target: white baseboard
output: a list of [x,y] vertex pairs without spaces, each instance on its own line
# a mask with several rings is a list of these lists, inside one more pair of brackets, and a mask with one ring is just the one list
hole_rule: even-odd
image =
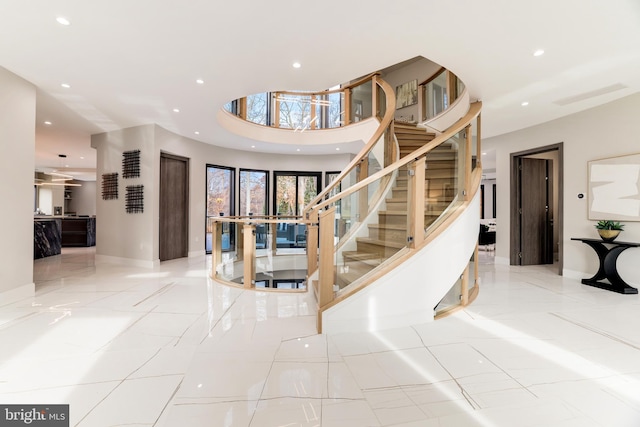
[[582,280],[580,279],[588,278],[592,276],[592,274],[576,271],[575,270],[563,269],[562,274],[563,277],[566,277],[571,279]]
[[102,263],[122,265],[134,267],[145,268],[155,268],[160,266],[160,260],[143,260],[126,258],[95,254],[95,260],[96,264]]
[[206,251],[203,249],[204,250],[192,251],[188,252],[188,258],[193,258],[197,257],[204,256],[206,255]]
[[496,256],[494,259],[494,263],[500,265],[510,265],[510,258],[506,257],[502,257]]
[[10,304],[23,299],[33,297],[35,294],[35,286],[34,282],[29,284],[23,285],[6,291],[0,292],[0,306]]

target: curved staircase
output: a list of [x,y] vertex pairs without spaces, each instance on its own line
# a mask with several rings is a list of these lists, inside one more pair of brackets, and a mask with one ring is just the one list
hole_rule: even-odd
[[[356,249],[342,252],[344,264],[336,269],[336,284],[342,288],[367,274],[406,246],[408,231],[408,182],[407,169],[404,167],[399,169],[393,188],[385,201],[385,208],[379,211],[377,223],[368,223],[368,236],[356,238]],[[437,219],[450,204],[454,197],[456,185],[456,153],[451,144],[443,144],[430,152],[426,157],[425,184],[425,203],[424,212],[425,228]],[[400,158],[404,158],[434,139],[436,134],[426,132],[425,128],[404,124],[394,124],[394,132],[399,145]]]

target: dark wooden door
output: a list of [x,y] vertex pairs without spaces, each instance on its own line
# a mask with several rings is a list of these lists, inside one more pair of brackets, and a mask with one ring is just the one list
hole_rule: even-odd
[[519,199],[520,205],[519,209],[520,221],[520,265],[553,264],[553,230],[551,218],[552,188],[552,161],[547,159],[527,158],[520,158],[519,177],[520,195]]
[[189,166],[188,159],[164,153],[161,153],[160,164],[160,198],[159,221],[159,255],[160,261],[169,260],[188,256],[188,196],[189,184],[188,180]]

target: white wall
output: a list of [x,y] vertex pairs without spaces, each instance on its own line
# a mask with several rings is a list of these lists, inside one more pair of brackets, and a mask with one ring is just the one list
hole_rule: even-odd
[[0,246],[0,257],[2,264],[0,271],[0,305],[34,294],[33,273],[33,219],[35,135],[35,117],[36,91],[33,85],[0,67],[0,145],[2,152],[0,156],[0,169],[5,177],[11,177],[0,182],[0,199],[3,207],[0,211],[0,222],[3,226],[2,236],[4,241]]
[[[562,236],[564,259],[564,274],[573,277],[590,277],[597,271],[598,260],[594,251],[582,243],[569,240],[573,237],[598,237],[594,228],[595,221],[587,220],[587,161],[625,155],[640,152],[640,137],[637,130],[637,117],[640,110],[640,93],[601,106],[546,123],[519,131],[483,140],[483,148],[496,150],[497,187],[501,196],[497,197],[497,220],[499,225],[496,249],[497,262],[509,263],[510,193],[510,153],[564,142],[564,232]],[[618,268],[621,275],[627,282],[640,285],[640,270],[636,267],[640,259],[640,249],[629,249],[618,258]],[[618,239],[626,241],[640,241],[640,222],[626,222],[624,234]],[[581,199],[577,197],[579,193],[586,195]]]
[[[104,173],[118,173],[118,200],[104,200],[100,196],[96,201],[96,260],[120,261],[135,265],[151,267],[158,263],[158,255],[157,244],[154,240],[154,223],[157,224],[157,204],[154,204],[154,195],[157,185],[155,170],[154,125],[147,125],[92,135],[91,144],[97,151],[97,166],[96,170],[98,181]],[[144,185],[144,212],[135,214],[125,213],[125,192],[128,185]],[[123,179],[122,174],[123,152],[140,149],[140,178]]]
[[74,212],[78,215],[87,215],[91,216],[96,215],[97,186],[95,181],[76,181],[82,186],[78,187],[70,187],[72,198],[69,202],[68,207],[68,211]]

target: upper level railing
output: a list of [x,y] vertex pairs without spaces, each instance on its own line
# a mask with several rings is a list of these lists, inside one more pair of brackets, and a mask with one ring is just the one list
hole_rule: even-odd
[[418,87],[420,106],[420,122],[428,121],[443,113],[454,103],[463,92],[465,87],[463,82],[452,72],[442,67],[435,73],[420,83]]
[[278,128],[291,129],[295,131],[300,131],[337,128],[361,121],[371,117],[384,114],[386,106],[384,100],[379,99],[375,81],[376,74],[372,74],[339,88],[316,92],[284,91],[258,93],[226,103],[224,109],[240,118],[256,124]]

